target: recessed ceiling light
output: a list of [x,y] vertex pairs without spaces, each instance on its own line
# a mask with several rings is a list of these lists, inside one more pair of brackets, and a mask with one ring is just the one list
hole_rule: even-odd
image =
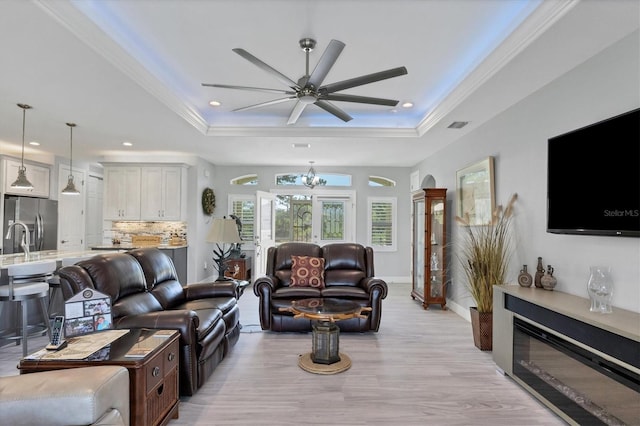
[[410,108],[414,106],[415,105],[411,102],[404,102],[402,105],[403,108]]
[[300,143],[292,143],[292,148],[310,148],[311,146],[311,144],[307,143],[308,144]]
[[127,146],[128,147],[133,146],[133,143],[125,141],[125,142],[122,143],[123,146]]
[[209,105],[215,107],[221,106],[221,102],[213,100],[209,102]]
[[34,146],[40,146],[40,143],[36,141],[32,141],[28,143],[31,145]]

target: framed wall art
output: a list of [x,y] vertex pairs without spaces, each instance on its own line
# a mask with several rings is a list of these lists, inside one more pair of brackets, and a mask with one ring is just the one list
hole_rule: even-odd
[[456,185],[457,215],[471,226],[484,225],[490,223],[495,206],[494,173],[494,158],[490,156],[480,161],[470,165],[456,172]]

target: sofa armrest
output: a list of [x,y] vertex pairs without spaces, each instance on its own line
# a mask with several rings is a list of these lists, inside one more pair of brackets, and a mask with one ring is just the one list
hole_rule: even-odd
[[117,328],[143,328],[158,329],[179,330],[181,345],[193,345],[197,343],[197,335],[196,331],[199,325],[199,319],[195,311],[183,309],[175,309],[177,310],[156,311],[143,314],[125,316],[118,319],[116,324]]
[[263,294],[266,295],[271,293],[275,291],[275,289],[280,285],[280,280],[276,276],[268,275],[267,276],[263,276],[257,279],[254,283],[253,289],[255,295],[259,297]]
[[256,280],[253,287],[254,293],[259,299],[259,317],[262,330],[271,330],[271,309],[270,307],[272,295],[279,284],[279,279],[274,276],[263,276]]
[[373,277],[369,277],[363,279],[360,284],[370,295],[374,293],[379,293],[379,297],[382,299],[386,298],[388,291],[388,287],[387,283],[383,280],[378,278]]
[[118,366],[93,366],[32,373],[14,376],[0,377],[0,409],[3,424],[12,425],[26,424],[39,425],[99,425],[108,420],[110,425],[129,425],[130,420],[129,383],[129,375],[126,368]]
[[216,297],[236,297],[238,284],[232,280],[227,281],[218,281],[214,282],[190,284],[182,287],[187,301]]

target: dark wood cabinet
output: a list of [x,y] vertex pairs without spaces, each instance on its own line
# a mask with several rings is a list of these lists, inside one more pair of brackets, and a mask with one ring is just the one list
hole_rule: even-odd
[[235,258],[229,259],[225,262],[227,267],[225,271],[225,277],[234,278],[232,279],[243,281],[251,281],[251,257],[245,257],[243,258]]
[[446,188],[426,188],[413,193],[412,198],[412,285],[411,298],[420,301],[426,310],[431,304],[440,304],[442,309],[446,309],[446,200]]

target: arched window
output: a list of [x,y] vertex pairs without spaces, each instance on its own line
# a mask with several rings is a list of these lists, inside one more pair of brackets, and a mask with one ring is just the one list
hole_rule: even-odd
[[[347,174],[331,173],[317,173],[316,175],[319,179],[317,186],[348,187],[352,186],[352,176]],[[275,175],[276,186],[287,186],[291,185],[304,186],[302,179],[303,173],[281,173]]]
[[396,182],[390,179],[384,177],[378,176],[369,176],[369,180],[368,182],[369,186],[377,187],[381,186],[388,187],[394,187],[396,186]]
[[258,181],[258,177],[257,174],[251,174],[247,175],[241,176],[231,179],[230,184],[235,185],[257,185]]

